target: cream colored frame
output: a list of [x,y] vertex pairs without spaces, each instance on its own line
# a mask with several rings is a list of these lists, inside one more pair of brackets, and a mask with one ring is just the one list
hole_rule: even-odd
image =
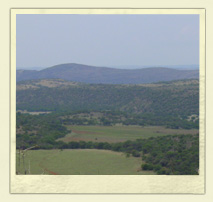
[[[11,9],[11,143],[10,160],[11,164],[10,181],[10,192],[13,193],[159,193],[163,194],[170,193],[201,194],[205,193],[205,9]],[[15,174],[15,146],[16,138],[15,140],[16,108],[16,27],[16,14],[92,14],[90,15],[99,14],[124,14],[128,15],[133,14],[196,14],[200,15],[200,174],[197,176],[168,176],[154,175],[150,176],[120,175],[95,175],[91,176],[87,175],[72,175],[66,176],[62,175],[58,176],[40,175],[28,175],[24,176]]]

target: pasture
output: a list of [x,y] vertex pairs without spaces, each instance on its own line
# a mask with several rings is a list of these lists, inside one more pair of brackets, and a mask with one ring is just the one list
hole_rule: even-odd
[[103,142],[107,142],[111,143],[116,142],[123,142],[129,140],[134,140],[144,138],[154,137],[166,135],[187,134],[194,134],[199,133],[197,129],[184,130],[186,129],[171,129],[160,126],[148,126],[144,127],[140,126],[122,126],[124,125],[116,126],[87,126],[71,125],[66,127],[72,131],[72,132],[68,134],[64,137],[59,139],[58,140],[66,142],[77,141],[84,141]]
[[141,171],[141,166],[142,162],[141,158],[130,157],[126,157],[125,153],[115,152],[106,150],[84,149],[77,149],[71,150],[31,150],[27,151],[23,162],[22,156],[19,160],[19,155],[17,150],[16,161],[16,169],[19,174],[24,174],[25,169],[27,174],[35,175],[39,175],[43,174],[48,175],[150,175],[155,173],[151,171]]

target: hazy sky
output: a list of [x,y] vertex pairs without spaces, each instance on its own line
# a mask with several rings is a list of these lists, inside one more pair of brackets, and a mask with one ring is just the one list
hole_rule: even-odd
[[147,65],[180,65],[199,64],[199,15],[75,15],[71,14],[67,15],[63,14],[58,15],[44,14],[17,14],[17,39],[16,43],[17,51],[17,67],[48,67],[59,64],[66,63],[76,63],[101,66],[136,65],[146,66]]

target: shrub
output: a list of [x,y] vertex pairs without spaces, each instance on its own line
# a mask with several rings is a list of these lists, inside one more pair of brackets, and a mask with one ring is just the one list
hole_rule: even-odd
[[141,166],[143,170],[153,170],[153,166],[154,165],[150,164],[145,163],[147,164],[142,164],[142,166]]

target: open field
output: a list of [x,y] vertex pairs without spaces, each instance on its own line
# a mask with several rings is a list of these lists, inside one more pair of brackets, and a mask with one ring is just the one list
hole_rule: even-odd
[[77,149],[73,150],[31,150],[27,151],[24,160],[25,164],[24,165],[22,156],[19,163],[19,155],[17,150],[16,167],[18,172],[24,175],[24,170],[26,169],[28,174],[34,174],[38,175],[42,174],[63,175],[150,175],[155,173],[151,171],[140,171],[142,161],[141,158],[129,157],[127,158],[124,153],[110,151],[106,150],[84,149]]
[[76,141],[85,141],[106,142],[112,143],[115,142],[121,142],[129,140],[137,140],[135,139],[154,137],[166,135],[187,134],[195,134],[199,132],[197,129],[192,129],[188,130],[182,129],[171,129],[159,126],[149,126],[145,127],[137,126],[76,126],[72,125],[74,126],[67,126],[72,132],[66,135],[65,137],[59,139],[57,139],[65,142]]

